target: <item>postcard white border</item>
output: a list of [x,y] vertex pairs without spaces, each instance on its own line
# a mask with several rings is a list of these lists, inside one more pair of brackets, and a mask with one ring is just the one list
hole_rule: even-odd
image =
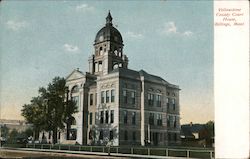
[[250,149],[249,142],[250,123],[249,122],[249,49],[249,1],[214,1],[214,22],[219,22],[222,18],[216,15],[219,8],[241,8],[245,16],[239,17],[240,21],[244,21],[244,26],[214,26],[214,77],[215,99],[215,150],[216,158],[248,158]]

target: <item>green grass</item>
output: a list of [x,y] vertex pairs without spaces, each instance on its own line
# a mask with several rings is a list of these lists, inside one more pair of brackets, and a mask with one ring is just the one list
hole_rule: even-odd
[[[96,152],[103,152],[108,153],[109,149],[108,147],[102,146],[89,146],[71,145],[57,144],[53,145],[45,144],[38,144],[32,145],[34,144],[29,144],[28,143],[27,148],[33,148],[42,149],[40,148],[47,149],[61,150],[76,151],[82,151],[91,152],[89,151]],[[167,156],[166,150],[167,148],[165,147],[159,148],[161,147],[144,147],[140,146],[136,147],[123,146],[119,147],[110,147],[110,153],[117,153],[117,149],[118,149],[118,153],[125,154],[131,154],[131,148],[133,148],[133,154],[142,155],[148,155],[149,152],[150,155],[161,156]],[[189,150],[189,156],[193,158],[200,158],[205,159],[210,158],[210,152],[208,152],[214,150],[212,149],[197,148],[187,147],[168,147],[168,152],[168,156],[179,157],[187,157],[187,151],[185,150]],[[20,147],[20,145],[16,145],[17,146],[15,147]],[[150,151],[148,152],[148,148],[150,148]],[[213,158],[214,156],[214,151],[213,153]],[[197,151],[201,151],[202,152],[197,152]],[[12,146],[16,146],[14,145],[12,145]]]
[[190,155],[190,157],[197,158],[203,158],[201,159],[205,158],[203,159],[209,159],[210,157],[210,152],[192,152],[191,150]]
[[126,154],[130,154],[131,152],[131,151],[130,147],[119,147],[118,152],[119,153]]
[[156,149],[151,149],[150,154],[151,155],[164,156],[166,156],[166,149],[160,149],[154,148]]
[[168,156],[179,157],[186,157],[187,156],[187,152],[183,150],[179,151],[173,150],[169,150],[168,152]]
[[85,151],[90,152],[91,150],[92,149],[88,146],[81,146],[80,151]]
[[143,155],[148,155],[148,149],[142,148],[133,148],[133,152],[134,154]]
[[103,147],[101,147],[97,146],[99,147],[92,147],[92,152],[103,152]]
[[7,144],[3,144],[2,147],[6,147],[17,148],[24,148],[27,146],[25,144],[21,144],[11,143],[5,143]]

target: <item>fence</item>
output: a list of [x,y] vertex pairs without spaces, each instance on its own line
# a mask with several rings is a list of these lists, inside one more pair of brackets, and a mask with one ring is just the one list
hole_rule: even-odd
[[54,144],[56,145],[48,144],[27,144],[26,147],[27,148],[41,149],[58,150],[76,151],[91,152],[98,152],[110,154],[112,155],[117,154],[126,154],[137,155],[152,156],[150,155],[157,156],[179,157],[196,158],[202,158],[213,159],[214,157],[214,151],[210,149],[199,149],[183,148],[185,147],[179,148],[163,148],[143,147],[124,147],[126,146],[120,147],[114,147],[96,146],[92,146],[72,145],[66,145]]

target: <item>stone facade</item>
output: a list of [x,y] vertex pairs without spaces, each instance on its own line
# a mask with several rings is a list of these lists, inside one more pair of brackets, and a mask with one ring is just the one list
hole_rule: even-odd
[[180,128],[179,87],[169,83],[160,77],[149,74],[143,70],[137,71],[128,69],[128,58],[123,52],[123,44],[122,37],[119,31],[113,27],[111,14],[109,13],[106,19],[106,24],[96,35],[94,46],[94,52],[89,59],[89,72],[83,73],[79,70],[75,70],[66,78],[67,82],[66,84],[69,90],[67,95],[68,99],[73,98],[76,102],[78,106],[78,113],[74,114],[74,121],[70,127],[70,131],[60,133],[61,136],[59,141],[62,143],[72,143],[76,142],[80,144],[97,145],[105,145],[110,142],[113,146],[124,145],[146,145],[165,146],[180,143]]

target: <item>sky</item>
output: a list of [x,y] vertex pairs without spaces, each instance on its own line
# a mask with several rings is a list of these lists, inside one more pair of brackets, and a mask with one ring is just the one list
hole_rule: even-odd
[[149,73],[160,76],[170,83],[178,85],[181,89],[180,94],[181,123],[205,123],[210,120],[214,120],[213,73],[213,2],[209,1],[114,1],[51,1],[47,0],[41,1],[1,1],[0,6],[0,103],[1,114],[0,118],[5,119],[23,119],[20,113],[23,105],[30,102],[31,98],[38,95],[38,87],[45,86],[56,76],[65,77],[77,68],[84,72],[88,71],[88,58],[94,51],[93,45],[96,33],[105,25],[105,19],[110,9],[113,19],[113,24],[119,30],[123,37],[124,45],[124,53],[129,57],[129,63],[128,68],[136,70],[144,70]]

